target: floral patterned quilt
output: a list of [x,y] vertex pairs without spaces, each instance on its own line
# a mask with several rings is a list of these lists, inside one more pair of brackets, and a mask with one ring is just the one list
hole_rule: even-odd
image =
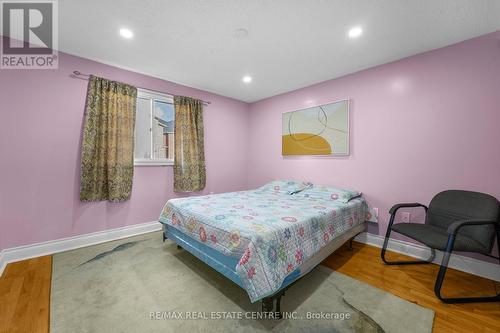
[[259,300],[278,291],[286,276],[292,272],[304,261],[311,257],[333,239],[349,229],[370,219],[367,204],[361,196],[356,197],[345,203],[337,199],[338,195],[305,187],[297,193],[281,190],[280,186],[264,187],[254,190],[194,197],[171,199],[165,204],[160,217],[160,222],[178,229],[193,238],[229,256],[240,258],[236,271],[246,289],[252,302]]

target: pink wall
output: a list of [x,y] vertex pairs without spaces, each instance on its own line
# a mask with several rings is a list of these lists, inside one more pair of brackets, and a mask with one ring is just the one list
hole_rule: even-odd
[[[452,188],[482,191],[500,198],[500,31],[485,36],[322,83],[277,96],[252,104],[250,108],[249,187],[254,187],[274,178],[292,178],[308,180],[317,183],[361,190],[372,205],[380,209],[380,224],[371,226],[369,230],[373,233],[385,234],[389,209],[393,203],[415,201],[426,203],[439,191]],[[346,98],[351,100],[351,156],[344,158],[284,158],[281,154],[281,113]]]
[[97,203],[79,203],[79,169],[81,125],[83,120],[87,81],[69,77],[73,70],[94,74],[146,88],[199,98],[213,102],[204,110],[207,175],[207,187],[203,193],[231,191],[245,189],[247,180],[247,158],[248,104],[238,101],[65,54],[60,54],[60,70],[0,70],[0,249],[147,222],[156,220],[164,203],[175,195],[172,189],[172,167],[135,167],[132,199],[126,203],[114,204],[105,202]]
[[[256,187],[274,178],[290,178],[305,179],[318,183],[361,190],[372,205],[380,209],[380,225],[370,225],[370,232],[384,234],[386,227],[389,207],[395,202],[416,201],[427,203],[435,193],[448,188],[460,188],[487,192],[500,199],[500,31],[482,37],[274,97],[249,105],[238,101],[61,53],[60,70],[0,71],[0,249],[152,221],[156,219],[163,204],[176,195],[172,190],[172,167],[136,167],[132,199],[125,203],[80,203],[78,198],[80,141],[87,82],[69,77],[73,70],[99,75],[150,89],[191,96],[213,101],[205,110],[205,140],[208,178],[205,193],[230,191]],[[281,113],[346,98],[351,99],[351,156],[343,158],[282,158],[281,153]]]

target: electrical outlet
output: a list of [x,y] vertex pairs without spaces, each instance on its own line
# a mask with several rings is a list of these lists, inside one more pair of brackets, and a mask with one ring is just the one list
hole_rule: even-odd
[[375,216],[376,217],[380,216],[379,215],[379,209],[375,207],[372,208],[372,209]]
[[410,221],[411,214],[408,212],[402,212],[402,222],[405,223],[409,223]]

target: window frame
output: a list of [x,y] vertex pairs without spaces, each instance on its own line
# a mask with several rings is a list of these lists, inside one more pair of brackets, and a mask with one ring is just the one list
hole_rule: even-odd
[[[174,99],[172,95],[167,94],[141,88],[137,88],[137,99],[141,98],[144,99],[149,99],[150,103],[150,127],[149,131],[150,141],[150,150],[152,157],[154,154],[154,147],[153,128],[154,102],[158,101],[174,105]],[[174,163],[174,159],[148,159],[142,158],[138,159],[134,157],[134,166],[172,166]],[[134,146],[135,144],[135,137],[136,133],[134,127]],[[138,108],[138,102],[135,111],[137,116]],[[174,125],[175,123],[175,113],[174,115]]]

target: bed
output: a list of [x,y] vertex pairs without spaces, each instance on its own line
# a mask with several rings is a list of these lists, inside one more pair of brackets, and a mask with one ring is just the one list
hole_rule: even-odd
[[312,185],[308,183],[281,180],[271,182],[260,188],[253,190],[192,197],[171,199],[165,204],[159,220],[163,225],[163,238],[171,240],[222,274],[245,290],[252,302],[261,300],[263,312],[280,313],[280,301],[284,291],[347,241],[366,229],[366,221],[372,218],[367,204],[359,192]]

